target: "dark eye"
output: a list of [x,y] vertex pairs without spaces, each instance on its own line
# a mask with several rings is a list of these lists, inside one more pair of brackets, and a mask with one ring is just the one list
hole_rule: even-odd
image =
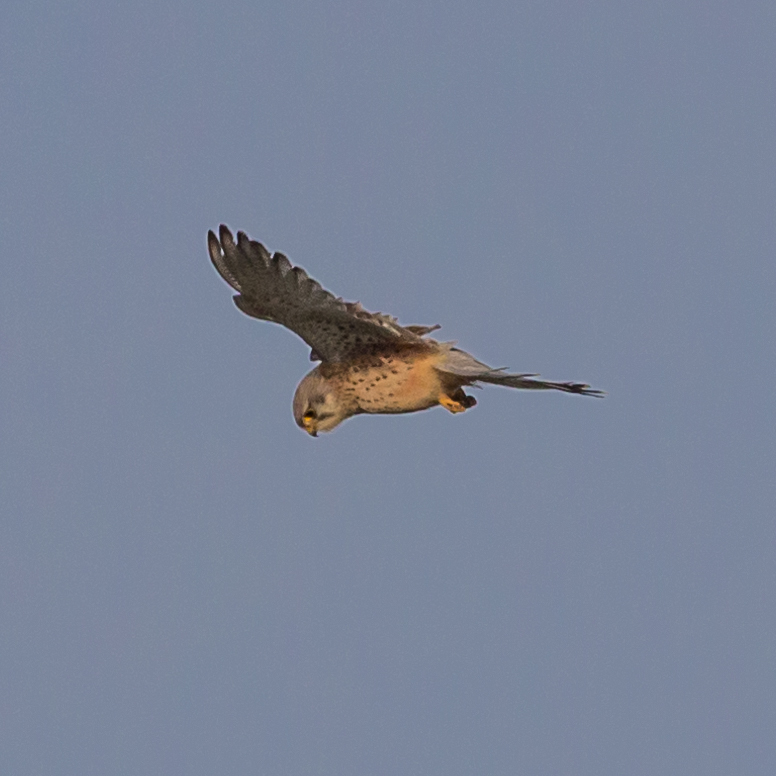
[[305,420],[311,420],[315,418],[315,413],[313,410],[309,410],[304,413],[303,418]]

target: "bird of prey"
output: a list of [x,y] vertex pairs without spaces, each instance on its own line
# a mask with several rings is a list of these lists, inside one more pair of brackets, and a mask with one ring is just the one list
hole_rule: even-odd
[[536,379],[536,374],[509,374],[503,369],[493,369],[449,342],[439,342],[426,336],[440,326],[400,325],[395,318],[381,313],[369,313],[358,303],[346,302],[327,291],[301,268],[292,266],[286,256],[277,252],[271,255],[264,246],[238,231],[236,243],[228,227],[221,225],[218,238],[211,230],[208,234],[209,256],[220,275],[238,293],[233,297],[238,308],[249,316],[283,325],[301,337],[311,347],[310,360],[322,362],[299,383],[293,401],[293,414],[297,425],[313,436],[333,429],[346,419],[357,414],[394,414],[415,412],[439,405],[456,414],[476,405],[475,398],[465,393],[463,387],[486,383],[521,389],[550,389],[600,398],[604,393],[576,382],[549,382]]

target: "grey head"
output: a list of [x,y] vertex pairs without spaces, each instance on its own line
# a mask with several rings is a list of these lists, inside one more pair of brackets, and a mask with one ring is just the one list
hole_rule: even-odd
[[318,367],[306,375],[297,388],[293,399],[293,411],[295,422],[312,436],[317,436],[318,432],[325,432],[330,431],[354,413],[345,408],[338,398],[335,388],[332,383],[321,375]]

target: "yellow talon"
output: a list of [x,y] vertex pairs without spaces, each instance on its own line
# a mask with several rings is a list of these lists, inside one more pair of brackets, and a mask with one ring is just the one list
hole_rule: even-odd
[[461,403],[452,399],[448,395],[443,395],[439,401],[440,405],[442,406],[452,413],[458,413],[463,412],[468,408]]

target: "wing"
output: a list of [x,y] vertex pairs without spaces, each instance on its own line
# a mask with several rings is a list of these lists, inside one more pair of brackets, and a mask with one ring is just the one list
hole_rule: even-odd
[[208,234],[208,246],[211,260],[221,276],[238,294],[234,298],[237,307],[250,316],[280,324],[295,332],[311,347],[311,360],[341,361],[353,356],[401,342],[420,343],[422,336],[437,327],[401,327],[393,317],[364,310],[359,303],[348,303],[328,292],[301,268],[292,266],[286,256],[278,252],[271,256],[264,246],[250,239],[242,232],[238,232],[236,244],[228,227],[221,225],[218,238],[211,230]]
[[552,382],[533,379],[538,376],[534,374],[510,374],[501,369],[494,369],[478,361],[468,353],[457,348],[449,347],[442,359],[435,367],[440,372],[465,378],[468,383],[482,382],[520,389],[547,390],[556,390],[584,395],[599,397],[605,396],[605,392],[593,389],[586,384],[570,382]]

